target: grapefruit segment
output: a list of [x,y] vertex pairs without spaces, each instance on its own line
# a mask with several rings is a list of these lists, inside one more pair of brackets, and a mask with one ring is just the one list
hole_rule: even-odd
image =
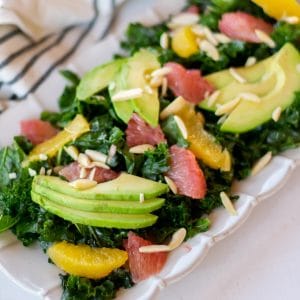
[[21,130],[21,134],[23,135],[35,145],[39,144],[51,138],[57,134],[58,130],[55,128],[48,122],[37,119],[32,119],[28,120],[22,120],[20,124]]
[[167,76],[168,83],[168,87],[171,89],[175,96],[181,96],[191,103],[197,104],[205,98],[205,93],[211,93],[214,89],[212,85],[205,79],[201,75],[200,70],[187,70],[181,65],[177,63],[173,62],[169,62],[164,65],[172,70]]
[[147,253],[139,253],[139,247],[151,245],[153,244],[149,241],[144,239],[132,232],[128,232],[128,239],[123,241],[124,246],[128,254],[129,266],[133,281],[136,283],[146,279],[153,275],[159,273],[163,267],[165,263],[167,258],[167,252]]
[[135,113],[134,113],[128,123],[128,126],[125,133],[126,133],[126,140],[128,147],[131,147],[144,144],[148,144],[154,146],[158,144],[166,141],[163,133],[159,125],[156,127],[152,127],[148,124]]
[[267,34],[271,34],[273,29],[272,25],[259,18],[253,16],[247,13],[243,12],[232,12],[228,13],[222,14],[222,18],[219,22],[219,30],[230,38],[247,42],[257,43],[261,43],[261,40],[256,36],[255,30],[260,30]]
[[195,199],[200,199],[204,197],[206,193],[206,181],[203,173],[199,166],[193,153],[189,150],[173,145],[170,149],[170,168],[166,175],[173,180],[178,190],[178,193]]

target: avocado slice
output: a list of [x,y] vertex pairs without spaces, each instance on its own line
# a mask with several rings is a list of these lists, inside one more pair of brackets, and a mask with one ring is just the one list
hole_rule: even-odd
[[[247,82],[252,83],[260,81],[265,73],[267,72],[272,61],[272,57],[263,60],[251,66],[245,67],[239,67],[234,69],[241,75],[241,76],[247,80]],[[210,83],[217,89],[220,89],[228,85],[233,82],[237,82],[236,81],[232,76],[229,71],[229,69],[224,70],[220,71],[205,76],[205,79]]]
[[[128,88],[130,89],[139,87],[144,89],[147,84],[145,77],[146,74],[149,74],[156,69],[160,68],[160,63],[158,62],[157,55],[153,51],[142,49],[133,56],[133,57],[129,59],[128,64],[130,69],[128,75]],[[158,89],[152,89],[152,94],[145,92],[142,97],[133,100],[133,105],[136,112],[149,124],[154,127],[158,126],[159,112],[159,106]]]
[[[297,49],[291,44],[287,43],[275,54],[266,60],[267,70],[260,80],[253,83],[241,84],[235,83],[235,89],[231,83],[223,87],[221,93],[212,109],[215,110],[218,104],[223,104],[235,98],[237,94],[235,91],[253,93],[261,96],[259,103],[241,100],[230,114],[222,125],[220,129],[227,132],[240,133],[246,132],[270,120],[273,112],[279,106],[283,112],[294,100],[294,93],[300,89],[300,74],[296,71],[296,67],[300,62],[300,55]],[[207,110],[206,103],[201,103],[200,107]],[[241,71],[249,68],[240,68],[239,72],[243,77],[247,72],[242,75]],[[221,96],[226,94],[226,99]],[[241,89],[245,86],[245,90]]]
[[[109,87],[109,93],[111,98],[116,94],[121,91],[127,89],[127,80],[129,71],[129,67],[127,63],[124,63],[117,74]],[[132,102],[133,101],[130,100],[126,101],[118,101],[112,102],[116,113],[119,118],[126,123],[129,121],[134,111],[134,107]]]
[[138,201],[125,201],[103,200],[92,200],[75,198],[55,191],[40,185],[34,184],[33,183],[32,190],[34,193],[46,198],[55,203],[67,207],[83,211],[96,212],[108,212],[112,213],[133,214],[142,214],[151,212],[160,208],[164,203],[164,199],[158,199],[160,198],[145,200],[142,204]]
[[76,224],[80,224],[99,227],[113,228],[132,229],[142,228],[150,226],[154,224],[157,220],[157,216],[150,214],[116,214],[110,213],[88,212],[66,207],[58,204],[51,201],[47,198],[36,193],[32,191],[31,196],[33,201],[38,204],[46,210],[64,219]]
[[[115,86],[109,90],[111,97],[121,90],[128,90],[136,88],[140,88],[144,90],[148,83],[145,78],[145,74],[149,74],[154,70],[160,68],[156,53],[147,49],[141,49],[128,59],[127,63],[124,64],[115,79]],[[150,94],[145,91],[141,97],[125,101],[118,101],[112,102],[117,115],[127,124],[134,110],[136,112],[148,123],[154,127],[158,125],[159,105],[158,93],[157,89],[153,89],[153,92]]]
[[119,59],[96,67],[90,71],[85,74],[82,78],[77,88],[76,93],[76,97],[80,100],[84,100],[89,97],[97,93],[108,86],[113,79],[125,60],[126,59]]
[[57,192],[65,194],[76,198],[93,200],[94,199],[101,199],[105,200],[109,199],[114,200],[139,200],[141,192],[144,196],[144,199],[152,199],[168,191],[168,186],[165,184],[146,179],[125,173],[121,173],[119,177],[110,181],[98,184],[94,187],[86,190],[78,190],[70,186],[68,182],[63,180],[58,177],[52,176],[39,175],[34,178],[33,184],[41,185]]
[[277,79],[277,75],[272,68],[270,72],[267,72],[265,77],[260,81],[252,83],[240,83],[236,81],[231,82],[226,86],[220,89],[219,88],[220,93],[216,102],[212,106],[208,106],[208,101],[206,100],[200,103],[200,107],[206,110],[213,111],[217,110],[217,105],[222,105],[232,100],[242,93],[254,93],[254,90],[257,96],[262,97],[268,94],[275,88]]

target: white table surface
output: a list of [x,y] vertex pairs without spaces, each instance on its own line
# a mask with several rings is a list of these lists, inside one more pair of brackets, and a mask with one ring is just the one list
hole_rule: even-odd
[[[300,299],[300,257],[299,253],[300,245],[300,187],[299,183],[300,173],[300,168],[298,168],[282,190],[257,206],[246,222],[233,234],[215,245],[198,268],[182,280],[164,289],[156,299],[161,300],[169,299],[178,300],[188,299],[195,300],[201,299],[206,300],[241,300],[264,299],[281,300]],[[35,300],[42,299],[20,289],[0,272],[0,300]],[[139,6],[143,8],[151,2],[139,1]],[[132,5],[132,0],[128,6]]]

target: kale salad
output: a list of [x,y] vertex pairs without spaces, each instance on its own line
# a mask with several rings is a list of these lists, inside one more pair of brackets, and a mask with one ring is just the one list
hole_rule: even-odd
[[276,6],[262,0],[189,0],[183,10],[162,23],[148,27],[138,23],[130,24],[121,43],[123,55],[115,54],[114,59],[87,72],[82,78],[68,70],[60,71],[67,83],[58,101],[60,110],[56,112],[43,111],[39,119],[23,120],[20,125],[20,136],[15,136],[11,145],[0,149],[0,232],[11,230],[25,247],[37,243],[49,257],[49,261],[61,269],[62,299],[114,299],[120,288],[128,288],[160,272],[168,258],[168,254],[190,238],[209,229],[211,224],[209,214],[217,207],[224,206],[229,214],[237,215],[234,205],[237,196],[229,194],[233,181],[256,175],[277,153],[300,145],[300,5],[294,0],[289,0],[291,6]]

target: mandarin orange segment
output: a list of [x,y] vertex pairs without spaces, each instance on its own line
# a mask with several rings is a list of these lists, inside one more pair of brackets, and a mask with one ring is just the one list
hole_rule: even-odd
[[64,271],[70,274],[93,279],[99,279],[105,277],[114,270],[124,265],[128,258],[127,252],[125,251],[113,248],[94,248],[84,244],[76,245],[64,241],[53,244],[50,248],[49,246],[47,253],[56,266],[57,266]]
[[277,19],[278,20],[282,18],[291,17],[298,17],[298,24],[300,20],[300,5],[299,1],[295,0],[271,0],[273,1],[267,0],[251,0],[259,6],[262,7],[265,13]]
[[190,144],[189,148],[194,154],[198,159],[202,160],[205,164],[214,169],[220,169],[223,171],[230,171],[231,167],[231,157],[229,153],[226,149],[223,149],[222,145],[218,143],[212,135],[206,131],[203,127],[205,121],[203,115],[200,113],[195,112],[194,105],[188,102],[182,97],[178,97],[162,111],[160,116],[162,120],[166,118],[170,115],[176,115],[180,117],[184,123],[186,128],[188,132],[188,137],[187,139]]

